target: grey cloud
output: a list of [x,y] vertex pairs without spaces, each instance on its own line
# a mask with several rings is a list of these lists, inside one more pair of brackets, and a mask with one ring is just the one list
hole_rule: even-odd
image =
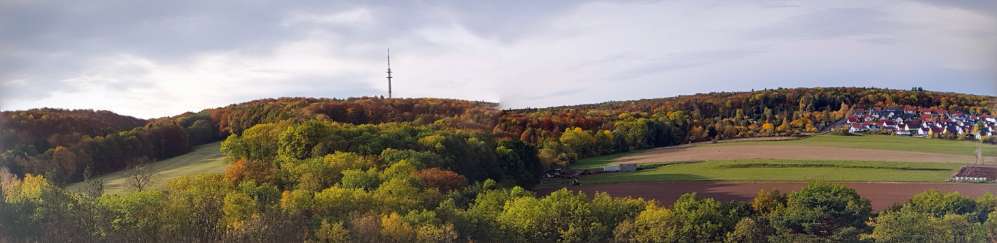
[[817,10],[788,18],[775,25],[763,28],[749,33],[749,37],[756,38],[781,38],[804,39],[816,39],[849,37],[861,35],[872,35],[889,33],[906,27],[900,24],[885,19],[886,14],[879,10],[862,8],[838,8],[836,9]]
[[[288,4],[277,1],[127,1],[110,0],[106,1],[33,1],[0,3],[0,50],[15,50],[27,55],[1,56],[0,63],[14,63],[0,69],[0,81],[18,77],[29,77],[33,87],[51,91],[61,90],[68,85],[59,81],[78,73],[83,64],[96,57],[124,53],[151,59],[164,64],[187,62],[192,55],[213,51],[238,50],[267,50],[282,42],[301,38],[315,31],[330,33],[345,47],[340,54],[368,57],[384,48],[360,48],[371,43],[383,43],[386,47],[399,40],[406,40],[395,44],[413,48],[432,46],[430,42],[418,38],[413,32],[425,26],[438,26],[448,24],[453,20],[439,15],[440,11],[453,12],[457,24],[464,26],[477,35],[509,41],[526,34],[524,30],[557,12],[579,3],[572,1],[548,1],[518,4],[456,1],[427,4],[415,1],[377,1],[363,2],[305,1]],[[358,7],[368,8],[376,19],[375,26],[330,26],[314,25],[284,26],[284,22],[291,14],[300,13],[324,14],[350,10]],[[59,58],[46,58],[54,53],[59,53]],[[436,47],[441,51],[447,47]]]
[[458,15],[461,23],[477,34],[485,37],[507,42],[512,42],[535,31],[542,29],[549,20],[568,10],[572,9],[589,1],[571,1],[567,0],[539,1],[517,0],[513,1],[461,1],[453,7]]
[[937,6],[951,8],[956,8],[970,11],[989,16],[992,18],[997,18],[997,1],[989,0],[919,0],[917,1]]
[[676,53],[667,57],[650,58],[645,63],[635,65],[613,75],[610,79],[622,81],[657,76],[663,73],[678,70],[703,66],[733,60],[745,58],[766,52],[763,49],[723,49],[680,53]]
[[[323,1],[317,0],[286,2],[257,0],[241,1],[198,1],[192,0],[143,2],[120,0],[77,1],[0,1],[0,99],[2,103],[44,98],[56,92],[77,92],[78,85],[67,81],[103,64],[99,61],[119,55],[132,55],[180,73],[201,55],[218,52],[234,52],[236,57],[266,59],[281,46],[303,40],[325,41],[333,62],[348,62],[347,72],[365,72],[376,69],[361,66],[380,63],[387,46],[411,67],[398,66],[399,78],[414,94],[429,95],[456,90],[473,90],[490,85],[471,85],[467,80],[478,76],[457,66],[471,61],[467,69],[487,72],[493,67],[502,67],[489,75],[527,79],[570,78],[576,87],[562,87],[556,81],[544,88],[543,80],[496,80],[500,95],[526,99],[521,106],[536,106],[540,102],[585,102],[675,95],[639,88],[641,83],[694,82],[705,85],[678,85],[669,92],[701,91],[705,89],[801,86],[796,80],[890,80],[891,88],[909,86],[914,79],[935,81],[924,87],[997,95],[992,86],[997,68],[969,71],[916,68],[909,65],[938,65],[942,61],[897,66],[884,58],[865,66],[837,63],[838,54],[815,51],[802,59],[814,62],[792,66],[799,70],[782,69],[796,55],[774,59],[760,58],[776,52],[821,49],[807,44],[808,40],[831,42],[846,37],[887,50],[905,52],[899,45],[920,47],[926,42],[898,34],[907,28],[934,28],[930,26],[908,26],[890,21],[883,8],[890,5],[815,10],[808,2],[762,0],[732,4],[723,2],[670,2],[638,1],[601,3],[618,8],[613,11],[574,11],[586,1]],[[258,67],[247,71],[249,77],[294,77],[267,96],[355,96],[379,93],[380,86],[372,87],[371,78],[380,78],[381,74],[312,71],[308,74],[288,73],[300,70],[281,67]],[[689,19],[662,21],[659,27],[689,30],[676,36],[656,35],[634,30],[589,29],[566,37],[550,24],[567,16],[594,14],[626,24],[632,9],[658,9],[672,17],[689,15]],[[703,18],[709,14],[685,14],[681,11],[715,11],[739,14],[738,9],[756,11],[790,12],[796,15],[755,29],[726,30],[722,35],[712,35],[713,28],[727,25]],[[154,85],[141,74],[150,70],[117,67],[113,76],[88,81],[108,88],[108,92],[124,93]],[[333,14],[358,9],[370,12],[370,23],[325,24],[321,23],[286,23],[297,14]],[[426,33],[426,29],[452,30],[453,25],[488,43],[439,43]],[[997,11],[994,1],[924,1],[935,7],[965,9],[993,16]],[[951,53],[913,52],[923,59],[972,60],[973,56],[952,49]],[[993,50],[995,31],[957,36]],[[404,68],[440,69],[439,74],[424,75],[422,80],[406,80]],[[698,71],[719,67],[734,68],[731,63],[760,68],[727,75],[726,70],[704,72]],[[610,41],[611,45],[599,45],[601,39],[621,39],[599,34],[610,33],[639,39],[643,41]],[[508,57],[559,61],[554,64],[525,61],[530,67]],[[751,13],[729,15],[730,21],[752,21]],[[848,85],[862,82],[823,81],[812,85]],[[260,97],[218,97],[225,102]],[[730,38],[699,42],[696,38]],[[524,53],[503,57],[499,52]],[[765,81],[725,84],[740,80]],[[529,85],[531,90],[518,86],[516,82]],[[437,66],[418,66],[424,61]],[[861,63],[863,56],[857,55],[855,63]],[[258,95],[247,91],[236,95]],[[560,47],[582,50],[555,50]],[[685,80],[693,77],[711,80]],[[466,48],[476,53],[462,53]],[[491,81],[497,77],[480,77]],[[670,54],[657,51],[674,50]]]

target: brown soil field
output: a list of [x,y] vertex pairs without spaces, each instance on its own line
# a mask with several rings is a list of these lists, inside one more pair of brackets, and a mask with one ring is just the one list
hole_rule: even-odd
[[[759,159],[812,160],[848,160],[871,161],[918,162],[944,162],[963,163],[976,160],[975,156],[902,151],[834,147],[807,145],[773,145],[755,144],[712,146],[707,146],[694,144],[688,145],[656,148],[639,153],[616,158],[613,163],[661,163],[687,161]],[[985,163],[997,163],[997,157],[985,157]]]
[[[808,183],[805,182],[636,182],[632,183],[598,184],[566,187],[571,190],[581,191],[590,194],[597,192],[605,192],[615,196],[630,196],[656,200],[668,207],[681,195],[688,192],[695,192],[701,197],[709,197],[724,201],[731,201],[735,200],[750,201],[760,189],[777,190],[784,192],[798,191]],[[895,204],[907,202],[913,195],[929,190],[935,190],[943,192],[960,192],[963,196],[976,197],[988,192],[997,193],[997,184],[969,184],[947,183],[841,183],[854,189],[863,197],[870,200],[874,210],[883,210]],[[552,189],[537,191],[542,195],[550,193]]]

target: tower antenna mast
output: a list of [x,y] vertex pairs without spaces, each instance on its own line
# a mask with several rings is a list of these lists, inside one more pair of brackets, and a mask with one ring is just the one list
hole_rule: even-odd
[[391,85],[392,73],[390,65],[390,48],[388,48],[387,53],[387,78],[386,76],[388,83],[388,97],[389,99],[392,98],[392,89]]

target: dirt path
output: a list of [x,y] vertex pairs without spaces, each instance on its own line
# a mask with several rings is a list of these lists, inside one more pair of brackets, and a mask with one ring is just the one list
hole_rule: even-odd
[[[707,146],[699,145],[691,145],[657,148],[636,154],[623,156],[615,159],[613,163],[656,163],[686,161],[719,160],[762,159],[811,160],[855,160],[878,161],[915,162],[941,162],[964,163],[968,161],[975,161],[975,157],[966,155],[956,155],[918,152],[849,148],[808,145],[779,145],[745,144],[743,145]],[[997,157],[985,157],[985,163],[997,163]]]
[[[731,201],[735,200],[750,201],[760,189],[777,190],[784,192],[799,191],[807,182],[635,182],[633,183],[599,184],[567,187],[572,190],[579,190],[590,194],[596,192],[606,192],[614,196],[632,196],[658,200],[662,204],[669,206],[681,195],[688,192],[695,192],[702,197],[709,197],[724,201]],[[951,192],[956,191],[965,196],[976,197],[987,192],[997,193],[997,184],[967,184],[945,183],[842,183],[854,189],[863,197],[870,200],[874,210],[880,210],[885,209],[897,203],[907,202],[914,195],[931,189],[945,192]],[[539,191],[540,194],[547,194],[554,190],[547,190]]]

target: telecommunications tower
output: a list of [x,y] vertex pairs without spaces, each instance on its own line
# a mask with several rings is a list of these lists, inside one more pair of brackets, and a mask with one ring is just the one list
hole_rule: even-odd
[[392,98],[392,89],[391,85],[392,73],[390,65],[390,48],[388,48],[387,53],[387,78],[386,76],[388,83],[388,97],[389,99]]

